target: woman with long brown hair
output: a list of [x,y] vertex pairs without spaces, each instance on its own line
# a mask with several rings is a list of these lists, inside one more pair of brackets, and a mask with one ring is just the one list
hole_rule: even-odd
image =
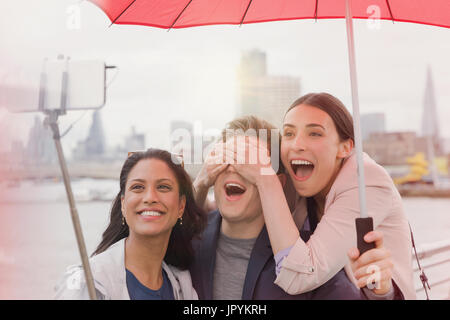
[[[358,189],[356,163],[356,156],[353,151],[354,143],[353,121],[350,114],[340,100],[327,93],[310,93],[296,100],[286,112],[283,123],[280,153],[281,160],[297,194],[295,208],[292,216],[281,187],[275,176],[265,175],[254,175],[250,179],[255,181],[263,201],[264,214],[272,246],[280,267],[276,283],[289,293],[298,293],[308,291],[326,281],[344,266],[350,267],[349,260],[354,262],[358,259],[358,263],[352,265],[353,272],[348,271],[349,276],[355,275],[359,287],[365,287],[375,275],[367,271],[377,271],[381,289],[373,288],[374,293],[381,295],[394,291],[407,299],[415,299],[415,293],[412,276],[411,251],[411,242],[407,219],[403,210],[401,198],[387,171],[377,164],[366,153],[364,157],[365,185],[368,215],[373,217],[375,231],[365,236],[366,242],[375,242],[377,248],[369,251],[359,257],[359,252],[353,251],[356,241],[355,218],[359,217]],[[299,236],[295,220],[302,226],[308,204],[317,214],[317,226],[309,241],[305,243]],[[256,170],[242,170],[243,176],[248,171],[250,176]]]
[[[280,157],[287,173],[287,186],[291,186],[293,197],[288,196],[275,173],[267,174],[270,165],[260,163],[246,164],[239,157],[239,153],[262,154],[260,144],[248,143],[244,146],[225,146],[227,156],[234,154],[230,161],[240,175],[257,186],[261,198],[264,217],[272,248],[277,264],[277,276],[275,283],[290,294],[298,294],[312,290],[323,284],[345,266],[348,276],[362,289],[376,279],[379,285],[364,291],[373,298],[397,298],[415,299],[412,275],[411,252],[411,241],[408,223],[402,207],[401,197],[386,170],[374,162],[368,155],[364,154],[364,169],[366,176],[367,207],[369,216],[373,217],[375,231],[365,235],[365,242],[374,242],[377,247],[361,255],[354,247],[356,243],[355,218],[359,217],[358,189],[356,163],[356,157],[353,152],[354,142],[353,121],[351,115],[337,98],[327,93],[310,93],[296,100],[287,111],[284,118],[281,138]],[[212,181],[225,165],[219,164],[210,168],[201,181]],[[299,229],[304,226],[315,232],[306,243],[299,235]],[[311,224],[307,214],[312,211],[316,220]],[[196,185],[202,186],[199,180]]]
[[[197,299],[197,295],[192,285],[188,268],[193,258],[191,240],[202,232],[206,222],[206,217],[203,210],[197,206],[194,199],[191,179],[177,157],[164,150],[150,149],[145,152],[137,152],[128,157],[122,168],[120,176],[120,190],[113,202],[110,217],[110,223],[103,234],[103,238],[90,260],[97,297],[103,299],[169,300],[174,299]],[[79,266],[69,267],[56,296],[59,299],[88,299],[88,295],[82,268]]]

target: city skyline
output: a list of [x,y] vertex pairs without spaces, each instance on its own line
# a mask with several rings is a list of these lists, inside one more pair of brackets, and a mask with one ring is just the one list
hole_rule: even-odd
[[[146,143],[145,134],[136,132],[135,126],[130,127],[131,132],[122,137],[122,142],[111,146],[105,143],[108,139],[103,128],[100,111],[93,111],[91,125],[87,136],[78,140],[75,149],[65,151],[69,161],[92,161],[121,159],[129,151],[141,151],[153,146]],[[381,157],[384,149],[388,150],[382,140],[386,139],[397,143],[389,148],[394,150],[399,147],[406,150],[403,154],[411,155],[415,152],[424,150],[424,137],[423,132],[411,131],[389,131],[385,129],[385,113],[367,113],[361,115],[362,133],[365,152],[370,152],[373,158],[377,155],[372,153],[378,149]],[[24,152],[24,155],[43,163],[56,163],[56,153],[49,128],[45,128],[39,117],[35,116],[33,126],[30,128],[25,146],[22,141],[11,140],[11,151],[15,153]],[[202,150],[215,140],[210,131],[204,129],[201,123],[180,120],[171,122],[168,134],[171,138],[171,147],[178,148],[180,136],[176,134],[178,129],[182,129],[184,133],[189,135],[188,147],[193,148],[197,136],[201,137],[203,144]],[[441,156],[450,152],[450,139],[436,137],[436,149]],[[413,139],[420,141],[418,151],[414,145]],[[193,162],[196,157],[192,148],[190,157]],[[218,138],[222,128],[218,128],[216,132]],[[403,145],[397,145],[402,139],[406,141]],[[392,137],[400,137],[400,141],[393,140]],[[376,147],[372,146],[376,142]]]
[[[0,53],[0,81],[12,81],[17,75],[38,74],[44,57],[53,58],[62,53],[74,59],[100,59],[111,65],[119,66],[117,70],[108,71],[107,103],[102,110],[107,146],[117,145],[134,125],[156,147],[169,147],[169,122],[176,120],[201,121],[204,128],[221,128],[237,115],[237,98],[236,71],[242,51],[256,49],[267,52],[267,73],[301,78],[301,94],[313,91],[327,91],[337,96],[351,111],[351,101],[348,70],[345,24],[343,20],[327,21],[291,21],[239,26],[217,26],[168,31],[140,26],[110,26],[107,17],[96,7],[89,2],[45,0],[38,4],[21,1],[0,4],[2,15],[0,32],[2,49]],[[447,29],[404,23],[380,22],[379,29],[370,29],[366,22],[355,20],[357,69],[359,82],[361,113],[383,112],[386,116],[386,131],[420,131],[427,67],[432,67],[436,97],[436,107],[438,111],[442,136],[450,138],[450,128],[445,126],[444,119],[450,118],[450,92],[448,88],[450,76],[450,37]],[[34,116],[10,114],[0,107],[0,122],[17,138],[25,140]],[[63,144],[66,150],[74,149],[78,140],[87,137],[90,123],[89,117],[84,116],[64,139]],[[61,129],[66,128],[80,117],[82,111],[70,113],[60,119]],[[79,21],[73,19],[79,7]],[[13,27],[14,34],[8,32]]]
[[[300,78],[268,74],[267,69],[266,52],[257,49],[241,52],[241,59],[239,64],[236,68],[236,75],[238,79],[239,87],[237,94],[239,98],[236,104],[236,115],[251,114],[257,114],[265,120],[273,121],[277,113],[283,112],[275,101],[284,101],[287,105],[286,97],[291,96],[289,101],[300,95]],[[363,142],[368,143],[367,147],[371,154],[382,146],[373,147],[373,141],[369,138],[372,134],[376,135],[375,143],[379,143],[380,138],[385,137],[389,140],[392,135],[421,137],[432,131],[435,136],[437,149],[440,154],[450,151],[450,139],[440,138],[439,117],[436,108],[432,71],[428,67],[423,98],[421,125],[421,130],[386,130],[386,114],[382,112],[361,113],[361,126]],[[107,144],[108,138],[105,134],[100,109],[92,112],[92,121],[86,137],[78,140],[75,147],[66,151],[69,160],[75,161],[121,158],[119,152],[125,153],[129,150],[142,150],[152,145],[146,145],[145,133],[136,134],[134,125],[131,126],[131,135],[121,137],[123,143]],[[47,139],[42,139],[45,133],[44,127],[39,117],[35,114],[26,143],[26,153],[34,158],[41,158],[44,163],[55,146],[50,142],[50,149],[46,140],[51,140],[51,133],[47,129]],[[206,129],[200,121],[171,120],[168,136],[172,137],[175,130],[181,128],[190,133],[193,140],[194,125],[201,130]],[[11,150],[18,149],[23,142],[15,140],[11,142]],[[411,142],[405,144],[406,150],[412,150]],[[204,135],[210,128],[196,134],[204,134],[203,139],[210,139]],[[170,148],[177,144],[171,137]],[[223,128],[214,128],[218,133]],[[259,114],[256,105],[261,108]],[[282,89],[287,83],[287,90]],[[273,123],[279,127],[280,123]],[[380,159],[387,157],[383,155]]]

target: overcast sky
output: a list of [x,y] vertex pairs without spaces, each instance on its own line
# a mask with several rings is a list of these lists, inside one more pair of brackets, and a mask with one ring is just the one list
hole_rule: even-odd
[[[112,146],[123,143],[123,139],[133,125],[147,136],[147,146],[168,147],[170,120],[202,121],[203,129],[220,128],[235,116],[238,98],[236,94],[236,68],[243,50],[258,49],[267,52],[268,73],[276,75],[290,75],[300,77],[302,94],[313,91],[327,91],[337,96],[351,109],[351,99],[345,20],[320,20],[316,22],[309,20],[264,23],[241,26],[216,26],[166,30],[141,26],[110,25],[110,21],[100,9],[87,1],[55,0],[16,0],[0,2],[0,84],[38,75],[44,57],[55,58],[60,52],[75,59],[98,59],[119,67],[118,71],[108,71],[107,103],[101,112],[108,145]],[[450,137],[450,64],[450,29],[405,23],[381,22],[378,29],[372,29],[366,20],[355,21],[355,39],[361,113],[385,112],[388,131],[420,130],[427,66],[431,67],[442,135]],[[64,145],[68,153],[76,142],[86,136],[92,120],[92,112],[75,111],[59,120],[62,130],[84,114],[64,140]],[[18,139],[26,140],[34,115],[11,114],[0,108],[0,124]]]

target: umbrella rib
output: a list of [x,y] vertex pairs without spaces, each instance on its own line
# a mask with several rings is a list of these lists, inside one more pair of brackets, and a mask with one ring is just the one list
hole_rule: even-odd
[[169,32],[173,27],[175,24],[179,19],[184,12],[191,3],[194,0],[190,0],[184,8],[178,15],[171,25],[168,29]]
[[314,15],[315,21],[316,23],[317,21],[318,6],[318,0],[316,0],[315,9]]
[[133,0],[118,16],[114,19],[109,27],[110,27],[125,13],[136,1],[137,0]]
[[388,9],[389,13],[391,17],[392,22],[394,23],[394,19],[392,13],[391,6],[390,8],[389,0],[386,0],[386,2]]
[[243,23],[247,13],[253,0],[250,0],[244,13],[243,17],[241,18],[240,27],[241,27]]

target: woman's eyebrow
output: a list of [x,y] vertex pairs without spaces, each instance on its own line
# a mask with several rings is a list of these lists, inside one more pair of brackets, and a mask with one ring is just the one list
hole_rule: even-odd
[[[144,179],[137,178],[135,179],[130,180],[130,182],[140,182],[144,183],[147,181]],[[163,181],[167,181],[173,183],[173,181],[171,179],[167,178],[161,178],[163,179],[159,179],[155,181],[158,182],[158,183]]]
[[324,130],[326,130],[324,126],[320,124],[315,123],[311,123],[306,125],[307,128],[314,127],[319,127],[323,129]]
[[174,182],[170,179],[168,178],[161,178],[163,179],[159,179],[157,180],[158,184],[160,182],[166,181],[172,183]]
[[[305,127],[309,128],[312,127],[319,127],[323,129],[324,130],[326,130],[324,126],[320,124],[314,123],[310,123],[309,125],[308,123]],[[295,128],[295,125],[288,123],[287,123],[283,125],[283,129],[284,127]]]

